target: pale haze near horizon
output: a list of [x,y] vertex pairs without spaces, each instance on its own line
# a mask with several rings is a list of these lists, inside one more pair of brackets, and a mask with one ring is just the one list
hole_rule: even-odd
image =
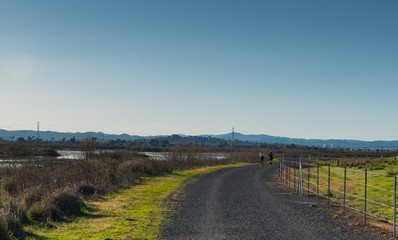
[[389,140],[398,139],[397,91],[398,87],[398,1],[359,1],[0,1],[0,8],[0,110],[0,129],[10,130],[23,129],[35,130],[39,120],[41,129],[66,132],[87,131],[101,131],[107,133],[140,135],[185,134],[191,135],[228,133],[234,127],[236,132],[290,137],[332,139]]

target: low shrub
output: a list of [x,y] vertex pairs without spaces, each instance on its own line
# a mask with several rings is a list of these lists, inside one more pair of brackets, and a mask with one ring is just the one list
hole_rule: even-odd
[[383,166],[375,166],[377,167],[372,167],[371,170],[383,170],[386,168]]
[[96,191],[95,187],[88,185],[80,185],[82,186],[78,187],[78,193],[86,197],[94,195],[96,192]]
[[11,193],[12,194],[17,192],[18,190],[17,184],[16,183],[13,177],[3,177],[1,183],[2,189],[3,189],[9,193]]
[[51,204],[47,204],[45,208],[45,219],[48,221],[57,221],[62,219],[62,214],[60,210],[55,205]]
[[22,223],[24,224],[29,223],[29,219],[25,209],[23,205],[19,199],[7,194],[6,192],[1,192],[1,214],[2,219],[7,222],[8,221],[7,219],[13,218],[17,219],[17,221]]
[[11,231],[10,237],[14,237],[18,239],[25,239],[26,235],[25,231],[24,231],[22,223],[16,218],[11,216],[10,215],[7,219],[7,228],[10,233]]
[[119,166],[118,169],[120,172],[126,172],[124,173],[130,172],[135,174],[139,176],[139,175],[143,175],[145,172],[145,162],[140,160],[130,160],[122,162]]
[[111,183],[114,184],[116,184],[116,176],[113,170],[114,169],[108,169],[107,172],[107,174]]
[[14,240],[19,239],[25,239],[26,235],[26,234],[20,221],[14,216],[11,213],[2,211],[0,213],[0,239],[10,239]]
[[32,207],[28,213],[28,216],[31,221],[36,222],[46,222],[47,220],[48,214],[46,214],[44,207],[40,206],[35,206],[37,207]]
[[82,213],[82,209],[84,205],[83,201],[80,199],[78,195],[70,192],[62,192],[64,193],[58,194],[53,198],[51,202],[54,206],[60,210],[61,214],[66,216],[79,215]]
[[[128,160],[120,163],[117,168],[116,171],[117,172],[116,176],[118,184],[123,187],[126,186],[136,183],[140,178],[143,174],[143,164],[139,163],[139,161],[135,160]],[[140,167],[138,166],[142,166],[142,168]],[[140,169],[139,171],[136,169]]]
[[390,176],[394,175],[395,171],[393,166],[391,166],[386,169],[386,174]]
[[11,237],[6,225],[4,223],[0,222],[0,239],[5,240],[7,240],[16,239]]
[[43,197],[44,193],[42,187],[41,189],[41,185],[38,185],[25,190],[22,194],[22,203],[26,209],[28,209],[32,207],[35,203],[40,202]]

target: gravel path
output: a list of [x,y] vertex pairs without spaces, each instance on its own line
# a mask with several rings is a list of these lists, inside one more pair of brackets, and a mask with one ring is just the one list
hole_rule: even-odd
[[364,226],[349,226],[343,221],[331,218],[331,212],[321,207],[309,207],[309,200],[275,187],[278,182],[274,177],[277,170],[277,166],[263,168],[257,164],[244,167],[223,169],[205,175],[199,176],[197,181],[187,186],[184,198],[179,204],[174,214],[170,216],[170,222],[162,228],[162,239],[315,239],[387,239],[386,237]]

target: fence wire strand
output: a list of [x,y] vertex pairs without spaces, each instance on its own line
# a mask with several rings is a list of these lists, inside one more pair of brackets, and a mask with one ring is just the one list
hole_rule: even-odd
[[[389,189],[354,181],[355,180],[347,180],[349,177],[343,178],[335,177],[318,173],[311,172],[311,168],[315,169],[319,168],[323,172],[326,166],[300,160],[287,160],[285,159],[281,165],[282,170],[281,174],[285,176],[290,183],[291,181],[295,189],[297,185],[297,192],[300,188],[304,192],[308,191],[324,198],[329,198],[322,195],[330,191],[341,195],[345,195],[349,198],[348,202],[356,201],[356,199],[380,206],[379,208],[374,208],[379,211],[381,206],[384,209],[395,209],[395,207],[368,197],[362,197],[362,196],[344,192],[329,186],[321,184],[321,182],[325,182],[325,178],[335,180],[333,181],[345,182],[352,185],[361,186],[385,192],[394,193],[396,192]],[[350,205],[346,202],[345,206],[349,208],[379,219],[381,219],[387,222],[392,223],[389,219],[369,213]],[[367,176],[368,181],[374,179],[381,179],[378,177],[392,177],[395,175],[367,171],[367,173],[375,177],[371,177]],[[347,173],[352,172],[363,174],[362,179],[365,179],[365,171],[350,169],[345,168]],[[333,201],[339,203],[342,201],[341,197],[335,196],[337,197],[328,197]],[[344,168],[334,167],[333,170],[342,170],[337,174],[344,174]],[[385,216],[394,215],[381,210],[380,214]],[[295,169],[299,170],[298,175],[293,175],[292,170],[287,169]],[[317,183],[311,182],[310,178],[316,178]],[[355,173],[355,178],[360,178],[362,177]],[[300,177],[300,162],[301,164],[301,179]],[[368,193],[373,191],[367,189]]]

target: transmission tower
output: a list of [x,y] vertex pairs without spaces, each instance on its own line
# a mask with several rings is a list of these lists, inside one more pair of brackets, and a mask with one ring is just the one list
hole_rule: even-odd
[[39,121],[37,121],[37,127],[36,140],[39,140],[40,138],[40,134]]
[[234,134],[234,128],[232,128],[232,132],[231,141],[231,148],[234,147],[234,141],[235,143]]

